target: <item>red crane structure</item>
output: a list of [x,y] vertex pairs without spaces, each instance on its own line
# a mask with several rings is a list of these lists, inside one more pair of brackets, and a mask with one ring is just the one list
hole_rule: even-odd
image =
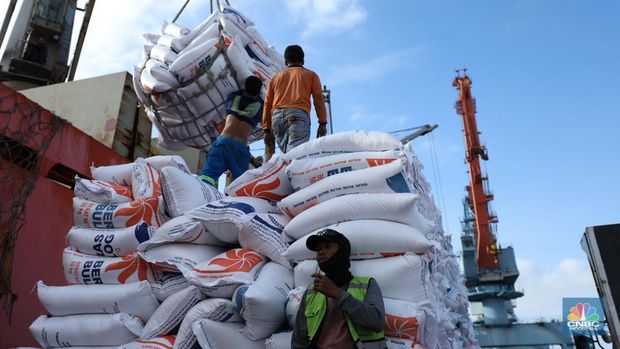
[[[488,155],[485,147],[480,142],[475,113],[476,113],[475,101],[471,93],[471,81],[466,74],[466,69],[457,70],[457,75],[452,84],[459,92],[459,98],[455,105],[457,112],[463,119],[466,150],[466,158],[469,167],[470,183],[466,188],[470,207],[474,215],[477,241],[476,252],[476,263],[479,269],[495,269],[499,267],[499,262],[497,256],[498,252],[495,235],[491,229],[491,225],[497,222],[497,216],[489,211],[489,203],[494,197],[487,188],[488,177],[482,174],[480,160],[488,160]],[[463,75],[459,74],[462,70]]]

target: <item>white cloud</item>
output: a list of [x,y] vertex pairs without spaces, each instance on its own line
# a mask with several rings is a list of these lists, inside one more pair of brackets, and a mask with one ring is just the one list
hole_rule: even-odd
[[531,260],[516,259],[520,274],[516,287],[525,289],[525,296],[517,300],[516,313],[520,320],[531,321],[542,318],[546,320],[555,319],[560,319],[562,315],[562,298],[569,297],[598,297],[590,268],[586,259],[563,259],[563,260],[550,271],[544,272]]
[[338,33],[350,30],[354,28],[365,21],[367,17],[367,11],[362,5],[359,0],[297,0],[293,1],[287,0],[285,2],[289,16],[295,21],[305,23],[305,28],[302,33],[302,37],[306,38],[315,35],[325,33]]

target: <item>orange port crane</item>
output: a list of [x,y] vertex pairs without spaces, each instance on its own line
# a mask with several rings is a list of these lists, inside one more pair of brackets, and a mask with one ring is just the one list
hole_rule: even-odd
[[468,195],[468,204],[474,214],[477,244],[476,249],[476,263],[479,269],[495,269],[500,267],[497,256],[499,251],[496,245],[496,238],[491,228],[491,224],[497,223],[497,216],[491,213],[488,204],[494,197],[485,187],[485,182],[489,179],[481,172],[480,159],[488,161],[488,155],[485,147],[481,145],[475,115],[476,111],[474,98],[471,93],[471,81],[466,73],[466,69],[458,69],[457,75],[452,84],[459,92],[459,97],[455,105],[457,112],[463,119],[466,148],[466,158],[469,167],[470,183],[466,188]]

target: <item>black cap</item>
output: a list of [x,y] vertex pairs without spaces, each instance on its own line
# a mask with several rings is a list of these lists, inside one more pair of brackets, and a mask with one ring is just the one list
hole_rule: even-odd
[[306,240],[306,244],[307,248],[313,251],[316,251],[316,248],[319,242],[325,241],[329,241],[337,243],[341,248],[350,253],[351,248],[349,240],[342,234],[332,229],[326,229],[321,231],[316,234],[311,236]]

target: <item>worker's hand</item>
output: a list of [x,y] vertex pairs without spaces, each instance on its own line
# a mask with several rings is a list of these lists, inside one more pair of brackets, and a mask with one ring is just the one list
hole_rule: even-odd
[[275,152],[275,139],[274,135],[270,132],[266,132],[264,135],[265,151],[265,161],[268,161]]
[[326,136],[327,132],[327,130],[326,125],[319,125],[318,129],[317,130],[317,138]]
[[320,292],[329,297],[334,298],[338,298],[344,291],[336,286],[329,278],[320,274],[316,273],[311,275],[314,279],[314,289],[319,292]]

